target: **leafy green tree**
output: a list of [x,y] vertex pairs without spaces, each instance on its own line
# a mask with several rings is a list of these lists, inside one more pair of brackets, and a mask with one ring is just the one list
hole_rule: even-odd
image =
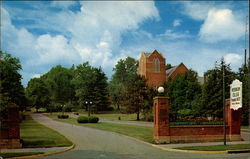
[[28,85],[26,89],[26,93],[31,105],[31,106],[35,107],[38,112],[38,109],[44,107],[42,108],[47,108],[50,104],[50,96],[48,88],[47,88],[43,79],[39,78],[32,78],[28,83]]
[[109,93],[111,97],[112,101],[112,102],[115,106],[116,104],[118,111],[123,102],[127,100],[126,97],[126,88],[130,86],[133,80],[137,75],[137,71],[138,63],[134,58],[128,57],[126,59],[122,59],[118,61],[113,70],[114,72],[112,79],[109,83]]
[[200,103],[199,103],[201,91],[201,87],[197,79],[197,74],[195,71],[191,70],[189,72],[181,75],[176,76],[175,78],[170,80],[169,82],[165,83],[165,87],[167,94],[170,98],[171,100],[170,115],[172,120],[178,119],[176,118],[179,117],[187,115],[192,116],[196,116],[199,112]]
[[0,105],[2,110],[7,104],[14,103],[20,106],[20,107],[22,111],[25,107],[27,103],[27,101],[25,97],[24,89],[21,83],[22,78],[19,72],[22,68],[19,59],[11,56],[11,54],[5,53],[0,50],[0,100]]
[[75,84],[76,88],[76,95],[81,106],[86,106],[86,110],[87,109],[87,105],[85,103],[86,101],[90,102],[91,101],[92,103],[91,108],[93,108],[92,110],[98,111],[99,110],[104,110],[109,106],[107,85],[107,78],[101,69],[102,68],[97,69],[92,67],[86,62],[81,65],[78,65],[75,72],[75,75],[72,82]]
[[109,94],[111,98],[112,102],[117,108],[117,110],[120,110],[120,107],[122,103],[123,99],[122,93],[123,95],[124,93],[124,85],[120,83],[114,81],[110,81],[108,85]]
[[223,115],[223,68],[224,66],[225,84],[225,99],[230,98],[230,85],[232,82],[236,77],[235,73],[231,71],[230,65],[225,63],[224,59],[222,58],[219,64],[217,62],[213,69],[209,70],[205,73],[205,82],[203,86],[202,96],[203,100],[203,102],[201,110],[201,114],[204,115],[218,117],[222,117]]
[[167,64],[165,67],[166,71],[168,69],[170,69],[174,67],[170,64]]
[[68,102],[73,102],[75,93],[74,86],[71,82],[71,81],[73,78],[74,74],[74,70],[65,68],[60,65],[54,66],[51,70],[41,77],[41,78],[45,83],[50,93],[52,102],[55,103],[64,104]]

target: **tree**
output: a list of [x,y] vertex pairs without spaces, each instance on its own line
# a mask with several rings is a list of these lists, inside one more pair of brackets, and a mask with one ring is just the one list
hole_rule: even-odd
[[166,70],[173,68],[174,67],[170,64],[167,64],[165,67]]
[[[249,88],[250,81],[250,77],[249,72],[248,74],[249,69],[246,65],[242,65],[240,69],[239,67],[238,77],[241,82],[242,82],[242,107],[243,117],[242,124],[245,125],[249,125],[249,108],[250,102],[249,104],[250,92],[250,86]],[[248,62],[250,62],[249,60]]]
[[68,102],[73,102],[75,93],[74,86],[71,82],[72,78],[73,80],[74,73],[74,69],[69,69],[65,68],[60,65],[56,65],[58,66],[53,67],[50,71],[43,75],[41,78],[45,83],[47,87],[49,90],[51,97],[51,99],[53,103],[57,103],[64,104]]
[[121,83],[116,82],[116,81],[113,80],[109,82],[108,86],[109,94],[111,98],[111,100],[113,103],[117,108],[117,110],[120,110],[120,105],[122,104],[124,91],[125,89],[123,84]]
[[49,91],[45,84],[45,82],[40,78],[32,78],[28,83],[28,85],[26,89],[26,93],[31,105],[36,108],[36,111],[38,111],[38,109],[42,107],[47,109],[50,104],[50,98]]
[[27,103],[24,92],[24,89],[21,83],[22,76],[21,76],[19,72],[22,68],[19,59],[11,56],[11,54],[5,53],[0,50],[0,98],[1,98],[0,102],[1,110],[5,106],[11,103],[15,103],[15,104],[20,106],[20,107],[22,111],[25,107]]
[[146,83],[146,79],[143,77],[139,75],[137,75],[130,81],[130,85],[126,88],[126,100],[124,103],[127,107],[127,111],[130,113],[136,113],[137,115],[137,120],[140,120],[140,114],[142,110],[143,110],[145,105],[144,100],[146,97],[147,88]]
[[113,69],[114,73],[112,77],[112,79],[109,83],[109,93],[111,97],[112,101],[112,102],[115,106],[116,104],[118,111],[123,102],[127,100],[126,97],[126,88],[130,86],[131,85],[131,81],[137,76],[137,71],[138,63],[134,58],[128,57],[124,60],[124,59],[119,60],[118,62]]
[[235,78],[236,77],[235,73],[231,71],[230,65],[225,63],[224,59],[222,58],[219,64],[217,62],[214,69],[208,70],[205,74],[205,79],[206,79],[204,84],[203,87],[202,95],[203,101],[201,112],[204,115],[218,117],[222,117],[223,115],[223,68],[224,66],[225,74],[225,99],[229,98],[230,96],[230,85]]
[[75,75],[72,82],[75,84],[76,90],[76,95],[80,104],[80,105],[84,106],[86,101],[90,102],[90,100],[93,104],[91,106],[95,111],[100,110],[104,110],[108,107],[109,103],[108,99],[107,80],[107,78],[101,69],[102,68],[97,69],[92,67],[86,62],[81,65],[78,65],[75,72]]
[[107,110],[107,109],[110,104],[109,98],[108,95],[109,95],[108,88],[108,84],[107,79],[108,79],[105,74],[102,70],[101,68],[94,68],[96,78],[95,85],[95,103],[97,107],[96,108],[97,111],[100,111]]
[[178,119],[176,118],[184,115],[195,116],[199,113],[199,106],[200,108],[199,101],[200,100],[199,96],[201,93],[201,87],[197,79],[197,74],[195,71],[191,70],[190,71],[184,74],[176,76],[175,78],[170,80],[169,82],[165,83],[165,87],[167,94],[170,98],[171,100],[170,115],[172,119]]

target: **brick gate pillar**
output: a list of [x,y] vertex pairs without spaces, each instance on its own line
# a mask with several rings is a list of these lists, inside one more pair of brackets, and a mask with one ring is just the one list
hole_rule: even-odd
[[153,105],[154,103],[153,109],[154,107],[154,139],[156,143],[170,143],[170,138],[169,125],[170,127],[169,118],[169,112],[170,100],[168,97],[164,97],[158,96],[160,97],[155,97],[154,100]]
[[240,108],[237,110],[230,109],[230,99],[226,99],[226,102],[225,102],[227,110],[227,123],[229,127],[229,140],[232,141],[237,141],[241,140],[240,130],[241,126],[242,109],[243,108]]

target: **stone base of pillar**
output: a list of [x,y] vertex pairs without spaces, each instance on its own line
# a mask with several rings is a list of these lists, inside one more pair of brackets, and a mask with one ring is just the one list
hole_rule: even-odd
[[0,139],[0,148],[2,149],[6,148],[7,149],[11,149],[22,148],[22,144],[20,143],[20,139]]
[[235,135],[229,135],[230,142],[231,141],[241,141],[242,139],[241,140],[241,135],[237,134]]
[[154,139],[156,143],[161,144],[170,143],[170,136],[154,136]]

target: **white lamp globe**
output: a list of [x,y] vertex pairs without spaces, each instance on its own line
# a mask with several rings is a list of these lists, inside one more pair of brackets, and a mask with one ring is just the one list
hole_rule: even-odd
[[164,93],[164,88],[163,87],[159,87],[158,89],[158,93]]

